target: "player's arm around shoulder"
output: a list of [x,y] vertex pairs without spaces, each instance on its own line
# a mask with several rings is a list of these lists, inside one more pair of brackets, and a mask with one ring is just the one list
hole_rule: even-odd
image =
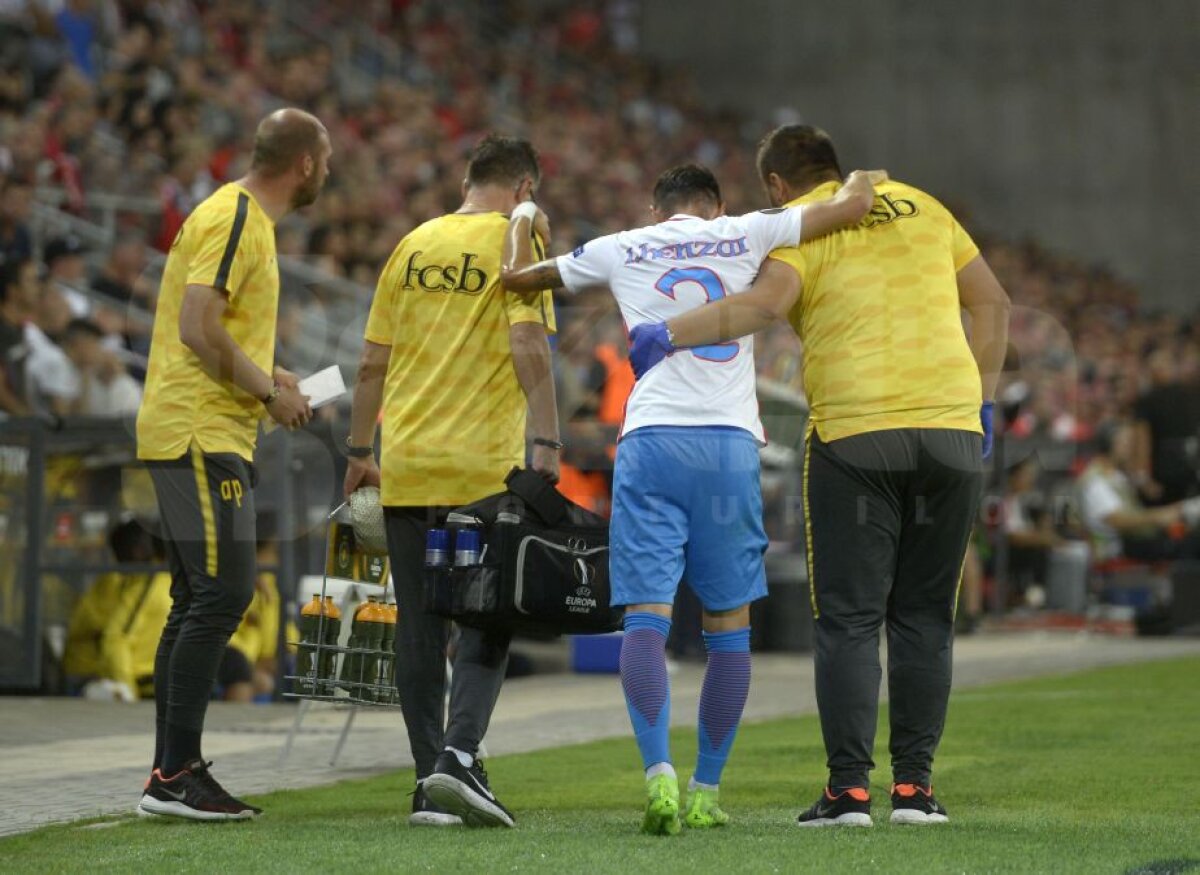
[[875,186],[888,180],[887,172],[882,170],[863,171],[857,170],[851,173],[838,191],[830,198],[804,205],[800,242],[811,240],[836,230],[856,224],[866,217],[872,206],[875,196]]
[[693,309],[666,322],[646,323],[635,326],[630,332],[630,362],[638,380],[662,360],[680,349],[708,345],[751,335],[768,327],[778,320],[785,319],[800,295],[802,286],[800,274],[792,265],[773,256],[765,260],[753,285],[748,290]]
[[547,246],[550,240],[550,229],[548,217],[534,202],[526,201],[513,210],[505,237],[502,258],[501,283],[505,290],[518,293],[526,293],[555,288],[563,285],[556,258],[539,260],[535,251],[535,237]]
[[778,320],[785,319],[799,297],[801,290],[800,275],[793,266],[775,258],[767,258],[761,267],[757,278],[747,291],[695,309],[671,320],[668,324],[673,344],[677,347],[692,347],[727,341],[754,334],[768,327]]

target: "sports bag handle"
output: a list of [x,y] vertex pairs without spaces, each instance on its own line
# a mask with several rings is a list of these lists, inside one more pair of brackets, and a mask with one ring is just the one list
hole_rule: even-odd
[[509,491],[523,500],[528,508],[532,509],[547,526],[555,526],[562,522],[568,514],[568,500],[540,475],[531,470],[514,467],[506,477],[505,484]]

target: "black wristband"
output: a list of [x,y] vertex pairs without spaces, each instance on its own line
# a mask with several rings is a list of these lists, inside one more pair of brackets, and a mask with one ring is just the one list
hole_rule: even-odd
[[545,438],[539,437],[535,437],[532,442],[535,446],[541,446],[560,451],[564,449],[565,445],[559,440]]
[[369,445],[365,446],[356,446],[351,444],[349,435],[345,441],[345,447],[344,452],[347,457],[354,458],[365,458],[373,456],[374,450],[373,446]]
[[269,406],[279,397],[281,389],[279,384],[275,383],[268,394],[259,399],[264,406]]

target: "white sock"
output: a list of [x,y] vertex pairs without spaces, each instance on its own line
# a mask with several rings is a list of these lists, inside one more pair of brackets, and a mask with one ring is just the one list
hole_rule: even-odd
[[458,749],[446,745],[445,750],[454,753],[460,764],[465,768],[470,768],[475,760],[474,756]]
[[652,765],[645,770],[645,775],[648,780],[660,774],[666,774],[673,778],[677,776],[672,764],[668,762],[660,762]]
[[698,790],[713,791],[718,791],[718,785],[705,784],[696,781],[694,777],[688,781],[688,791],[691,792]]

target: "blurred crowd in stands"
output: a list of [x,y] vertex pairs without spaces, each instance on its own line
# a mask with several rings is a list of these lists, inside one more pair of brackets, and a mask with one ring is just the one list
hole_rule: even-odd
[[[545,176],[538,198],[553,220],[553,251],[564,252],[597,235],[644,223],[653,178],[670,163],[697,160],[717,172],[731,212],[762,206],[753,170],[753,142],[761,132],[739,116],[702,103],[685,71],[654,65],[638,53],[638,0],[596,0],[550,8],[519,0],[481,4],[380,0],[269,3],[222,0],[1,0],[0,10],[0,230],[3,294],[0,310],[0,409],[11,415],[130,414],[136,409],[155,291],[151,261],[168,247],[188,212],[218,185],[241,174],[258,118],[283,104],[303,105],[327,123],[334,148],[330,184],[317,205],[278,227],[278,250],[369,291],[394,244],[418,223],[458,207],[464,151],[485,131],[499,129],[527,135],[540,150]],[[1012,446],[1074,448],[1049,467],[1034,460],[1011,470],[1009,500],[984,515],[988,530],[1022,548],[1049,552],[1071,539],[1108,544],[1135,531],[1170,541],[1185,556],[1196,548],[1194,496],[1200,493],[1200,317],[1151,312],[1140,306],[1136,289],[1101,269],[1059,257],[1036,246],[981,238],[985,253],[1015,302],[1011,353],[1000,406]],[[607,295],[560,301],[557,377],[570,450],[564,488],[603,510],[613,441],[631,382],[623,330]],[[30,223],[36,193],[45,191],[67,212],[86,217],[96,192],[150,201],[152,210],[122,212],[114,245],[100,252],[69,235],[48,239],[36,253]],[[307,363],[304,324],[327,322],[323,292],[310,288],[282,304],[280,361],[295,368]],[[780,329],[759,343],[759,375],[800,394],[802,358],[792,332]],[[1065,489],[1076,497],[1067,513],[1044,512]]]

